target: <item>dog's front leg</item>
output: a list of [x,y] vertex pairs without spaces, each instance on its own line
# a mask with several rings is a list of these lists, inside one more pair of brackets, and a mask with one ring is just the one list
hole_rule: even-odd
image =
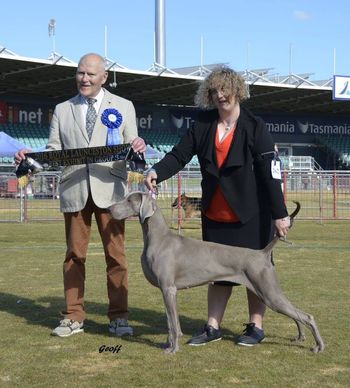
[[176,295],[177,290],[175,286],[170,287],[162,288],[162,292],[166,310],[168,326],[168,342],[165,351],[165,353],[169,354],[173,354],[178,351],[179,347],[179,338],[181,334],[179,319],[177,310]]

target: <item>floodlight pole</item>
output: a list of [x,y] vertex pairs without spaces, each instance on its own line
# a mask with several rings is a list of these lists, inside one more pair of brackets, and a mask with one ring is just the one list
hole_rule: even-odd
[[246,43],[246,68],[247,72],[249,72],[250,64],[250,43],[248,40]]
[[165,41],[165,0],[156,0],[155,7],[155,38],[156,42],[155,53],[155,62],[163,67],[166,67]]
[[107,52],[107,27],[105,24],[105,35],[104,33],[105,37],[105,58],[106,58],[108,57]]
[[198,70],[198,73],[201,77],[204,73],[205,75],[204,66],[204,42],[203,35],[201,35],[200,46],[200,66]]
[[201,47],[200,60],[200,64],[201,68],[202,68],[204,64],[203,61],[203,35],[201,35]]
[[154,62],[152,66],[148,71],[156,71],[159,75],[166,71],[170,71],[166,67],[165,42],[165,0],[155,0],[155,22],[154,45],[154,56],[155,54]]
[[53,44],[53,53],[57,52],[56,51],[55,44],[55,36],[54,34],[52,38]]
[[291,76],[292,72],[292,45],[290,42],[289,49],[289,76]]
[[53,49],[52,53],[53,59],[56,53],[55,42],[55,34],[56,20],[54,19],[50,19],[48,26],[48,29],[49,37],[52,37],[52,43]]
[[249,58],[250,50],[250,43],[248,40],[246,43],[246,85],[248,96],[249,99],[250,97],[250,69],[249,71],[250,65],[250,56]]

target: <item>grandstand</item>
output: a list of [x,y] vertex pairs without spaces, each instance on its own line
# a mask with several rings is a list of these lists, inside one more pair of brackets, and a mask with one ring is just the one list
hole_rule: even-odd
[[[310,144],[301,148],[309,147],[309,150],[301,152],[305,156],[299,155],[282,154],[281,157],[284,167],[289,169],[290,166],[298,167],[303,166],[307,169],[319,170],[323,168],[316,159],[324,160],[326,157],[332,161],[328,163],[322,163],[325,165],[336,165],[336,169],[350,169],[350,137],[335,137],[329,136],[324,138],[320,137],[315,137],[315,142],[319,147],[314,147],[318,152],[318,159],[313,155],[307,155],[307,153],[311,153],[310,148]],[[46,145],[49,135],[49,125],[24,124],[20,123],[8,123],[4,124],[0,124],[0,131],[4,132],[27,147],[33,150],[40,150]],[[144,130],[140,129],[139,134],[152,148],[161,152],[165,153],[171,150],[174,145],[180,140],[181,133],[170,129],[164,129]],[[13,164],[13,157],[9,155],[0,157],[0,167],[7,167]],[[197,157],[194,157],[190,163],[193,167],[199,165]],[[280,148],[285,148],[287,143],[278,143]],[[146,162],[151,163],[155,161],[146,157]],[[307,159],[307,163],[302,161]],[[320,154],[324,154],[323,158]]]
[[338,169],[350,169],[350,137],[343,138],[335,137],[328,137],[324,139],[319,137],[318,141],[328,149],[330,153],[334,154],[336,158],[339,162]]
[[[0,129],[7,134],[24,145],[33,150],[39,150],[44,148],[47,143],[49,135],[49,126],[39,126],[31,124],[27,125],[23,124],[15,124],[10,123],[6,124],[1,124]],[[163,154],[171,150],[174,145],[180,140],[180,134],[170,130],[158,130],[150,131],[140,130],[139,134],[146,142],[149,145],[154,149],[159,151]],[[4,165],[13,164],[13,156],[6,156],[4,157],[0,157],[0,165]],[[192,165],[198,165],[198,160],[195,156],[191,162]],[[146,154],[146,162],[151,163],[155,161],[151,158],[147,158]]]
[[[284,172],[282,182],[285,199],[302,192],[318,203],[304,204],[304,208],[318,209],[318,219],[348,219],[350,171],[334,171],[338,169],[350,170],[350,102],[343,99],[333,100],[333,78],[317,81],[312,79],[313,73],[279,75],[271,68],[237,70],[245,80],[250,98],[242,103],[254,113],[263,118],[278,148]],[[184,68],[170,69],[165,64],[165,51],[157,45],[166,39],[155,33],[156,58],[149,70],[132,70],[109,58],[105,58],[108,77],[105,88],[111,92],[132,101],[135,105],[139,135],[148,142],[146,161],[150,166],[177,143],[181,135],[188,131],[196,117],[197,111],[194,105],[194,98],[199,82],[219,64],[208,64]],[[23,57],[0,45],[0,130],[25,146],[35,150],[42,148],[48,140],[50,123],[54,108],[59,103],[72,97],[76,92],[75,79],[77,63],[56,52],[52,52],[48,59]],[[19,216],[20,222],[28,221],[26,198],[58,198],[60,171],[47,171],[33,176],[24,196],[18,187],[14,172],[13,155],[3,154],[0,141],[0,198],[21,198]],[[173,197],[176,190],[199,194],[200,188],[200,175],[198,159],[194,157],[189,164],[168,186],[166,181],[159,194],[167,198]],[[140,182],[128,182],[138,186]],[[303,214],[307,218],[315,216]]]
[[[350,133],[350,102],[343,99],[333,100],[334,77],[324,80],[312,80],[313,73],[308,71],[301,73],[277,74],[273,68],[246,69],[242,71],[237,70],[245,80],[250,97],[244,104],[249,109],[263,118],[279,149],[286,166],[296,165],[296,158],[310,157],[314,168],[322,168],[326,170],[340,169],[350,169],[349,145]],[[152,146],[162,152],[167,152],[178,140],[180,135],[189,129],[196,113],[194,106],[194,96],[200,81],[218,64],[203,64],[196,66],[172,69],[166,66],[165,49],[165,8],[163,2],[158,0],[155,9],[155,61],[149,70],[139,70],[129,69],[111,58],[105,58],[108,77],[105,87],[111,92],[131,100],[134,104],[136,109],[139,134]],[[6,47],[0,46],[0,130],[29,146],[35,149],[42,147],[48,138],[48,129],[53,110],[55,105],[73,96],[77,92],[74,82],[77,65],[74,61],[54,51],[47,59],[30,58],[21,56]],[[6,154],[0,161],[5,165],[10,163],[11,158]],[[195,157],[192,162],[195,166],[198,162]],[[304,165],[301,158],[299,165]]]
[[[283,157],[287,158],[303,156],[311,156],[320,167],[327,170],[350,168],[350,105],[348,101],[332,101],[332,79],[323,81],[312,81],[310,73],[282,76],[274,74],[271,69],[256,69],[239,72],[245,79],[251,97],[244,104],[255,113],[263,117]],[[2,92],[0,100],[0,130],[33,149],[42,148],[48,139],[49,123],[55,105],[75,94],[74,78],[77,64],[62,56],[56,55],[47,60],[22,57],[0,46],[0,84]],[[134,101],[138,120],[139,133],[151,146],[162,152],[167,152],[178,140],[181,134],[188,130],[196,114],[193,104],[194,96],[200,80],[211,71],[213,65],[176,69],[158,67],[145,71],[129,70],[106,58],[109,76],[106,86],[107,90]],[[12,157],[7,155],[0,158],[0,164],[3,168],[12,164]],[[194,157],[191,164],[198,165],[198,160]]]
[[[41,126],[30,124],[19,124],[7,123],[0,125],[0,130],[29,148],[33,150],[41,149],[47,144],[49,133],[49,126]],[[13,157],[9,156],[0,157],[0,164],[13,164]]]
[[147,144],[154,148],[158,149],[158,150],[163,152],[167,152],[178,142],[180,137],[179,134],[173,131],[165,129],[166,130],[156,130],[146,131],[140,130],[139,133],[140,136],[143,137]]
[[48,139],[49,133],[49,127],[47,126],[40,127],[36,125],[32,124],[17,124],[7,123],[0,126],[2,130],[10,136],[14,138],[24,144],[27,145],[33,149],[40,148],[46,145]]

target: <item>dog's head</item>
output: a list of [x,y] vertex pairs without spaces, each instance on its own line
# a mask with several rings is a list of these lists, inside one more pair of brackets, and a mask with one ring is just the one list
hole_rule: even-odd
[[183,194],[182,192],[181,196],[177,197],[176,198],[173,203],[172,206],[174,208],[178,208],[179,206],[179,202],[181,207],[183,203],[187,200],[187,197],[184,192]]
[[128,218],[134,216],[139,216],[141,224],[142,222],[143,224],[145,220],[153,215],[155,211],[155,202],[149,194],[142,192],[132,192],[126,196],[123,200],[119,201],[113,205],[109,208],[113,218],[120,220]]

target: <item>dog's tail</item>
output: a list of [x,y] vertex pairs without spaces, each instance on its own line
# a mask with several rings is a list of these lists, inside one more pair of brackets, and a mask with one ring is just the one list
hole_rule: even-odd
[[[269,254],[273,249],[275,245],[278,241],[280,238],[279,236],[275,236],[273,239],[263,250],[264,253]],[[296,216],[299,212],[301,207],[300,202],[296,201],[292,201],[296,204],[296,208],[290,215],[290,228],[291,228],[294,222],[295,215]]]

